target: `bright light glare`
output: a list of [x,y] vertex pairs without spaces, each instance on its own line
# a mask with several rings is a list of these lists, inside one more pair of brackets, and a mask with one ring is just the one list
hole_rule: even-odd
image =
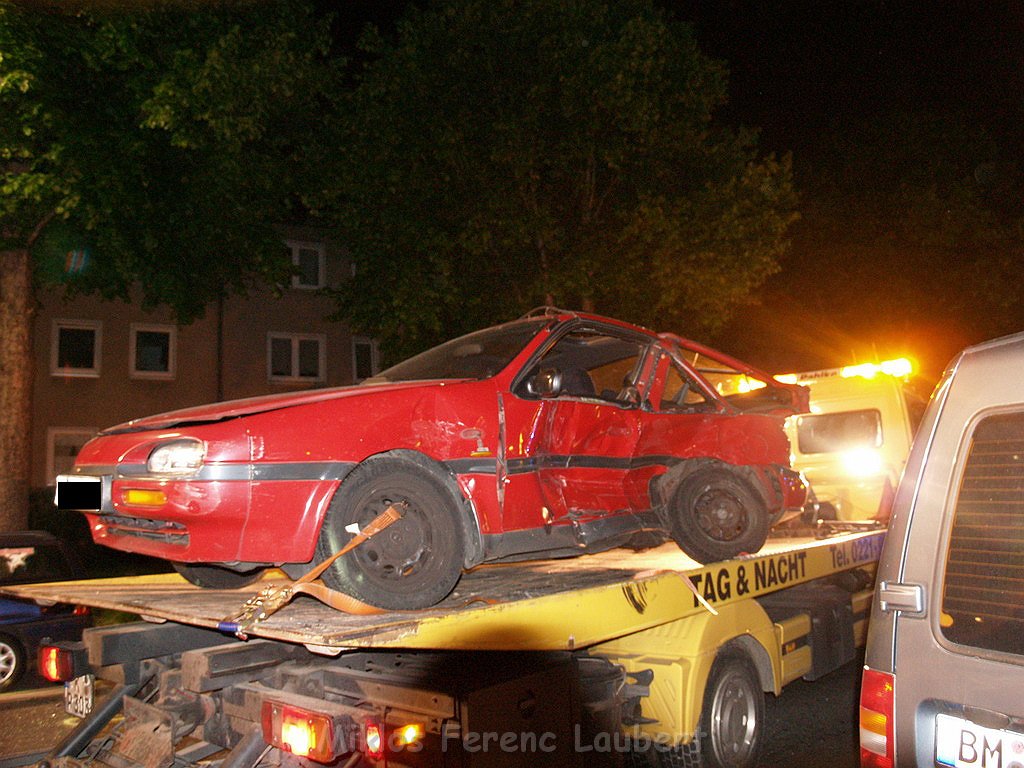
[[744,376],[738,383],[738,391],[741,393],[745,393],[757,390],[766,387],[766,383],[756,379],[752,379]]
[[841,371],[843,378],[862,377],[868,379],[872,379],[880,373],[899,378],[905,378],[913,373],[913,364],[905,358],[884,361],[878,364],[868,363],[844,367]]
[[425,731],[423,726],[419,724],[410,724],[398,729],[395,733],[395,739],[397,744],[401,746],[408,746],[414,744],[423,738]]
[[883,467],[882,457],[877,450],[865,448],[847,451],[842,454],[842,460],[845,471],[849,475],[857,477],[867,477],[881,474]]
[[281,741],[288,746],[293,754],[300,756],[308,756],[315,745],[315,734],[306,722],[286,721],[281,726]]

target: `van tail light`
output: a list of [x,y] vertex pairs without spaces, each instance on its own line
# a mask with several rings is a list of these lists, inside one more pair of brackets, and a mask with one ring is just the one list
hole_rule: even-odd
[[84,644],[80,642],[62,641],[54,643],[48,643],[45,639],[39,650],[38,657],[38,671],[43,678],[52,682],[66,682],[74,679],[89,672],[88,655]]
[[860,760],[861,768],[891,768],[894,764],[894,676],[865,667],[862,677],[859,714]]
[[73,611],[73,615],[78,616],[90,616],[90,609],[88,606],[80,605],[76,605]]

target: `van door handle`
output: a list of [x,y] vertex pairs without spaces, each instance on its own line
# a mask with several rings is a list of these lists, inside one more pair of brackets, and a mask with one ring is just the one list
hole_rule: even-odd
[[923,585],[888,582],[882,581],[879,586],[879,606],[882,611],[890,612],[899,611],[913,615],[924,615],[924,590]]

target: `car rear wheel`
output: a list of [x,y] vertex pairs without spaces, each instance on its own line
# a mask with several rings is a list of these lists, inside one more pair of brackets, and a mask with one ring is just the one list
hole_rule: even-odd
[[265,573],[265,568],[257,568],[251,571],[239,572],[221,566],[173,562],[173,567],[178,573],[191,583],[200,587],[212,589],[234,589],[246,586],[258,580]]
[[765,544],[769,528],[769,515],[763,502],[747,483],[726,468],[710,467],[696,471],[682,482],[671,498],[669,509],[673,539],[686,554],[703,564],[733,558],[740,554],[757,552]]
[[341,549],[353,537],[349,529],[355,523],[360,530],[392,505],[399,505],[402,517],[375,536],[357,546],[334,563],[321,577],[326,585],[377,607],[396,610],[420,609],[436,604],[451,592],[460,577],[464,558],[464,544],[456,492],[448,487],[440,469],[434,470],[425,462],[392,455],[372,458],[357,466],[343,482],[330,505],[317,544],[317,561],[322,561]]
[[25,667],[25,652],[19,642],[10,636],[0,634],[0,691],[10,688],[22,677]]

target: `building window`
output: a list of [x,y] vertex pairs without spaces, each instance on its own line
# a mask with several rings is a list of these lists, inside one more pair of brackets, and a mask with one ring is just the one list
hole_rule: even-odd
[[77,377],[98,377],[100,373],[101,323],[97,321],[55,320],[52,327],[51,342],[51,372],[54,376]]
[[292,241],[287,241],[286,245],[289,251],[293,265],[297,271],[292,277],[292,288],[313,290],[322,288],[325,284],[325,248],[323,244]]
[[325,380],[325,362],[326,336],[319,334],[299,334],[269,333],[268,338],[268,377],[270,381],[305,381],[309,382]]
[[52,485],[57,475],[70,473],[77,455],[83,446],[97,433],[98,429],[88,428],[76,428],[54,427],[47,430],[47,484]]
[[131,329],[130,343],[131,377],[142,379],[170,380],[174,378],[176,369],[176,327],[168,325],[152,325],[132,324]]
[[379,371],[379,364],[378,345],[375,340],[364,337],[353,337],[353,365],[354,379],[358,382],[376,375]]

